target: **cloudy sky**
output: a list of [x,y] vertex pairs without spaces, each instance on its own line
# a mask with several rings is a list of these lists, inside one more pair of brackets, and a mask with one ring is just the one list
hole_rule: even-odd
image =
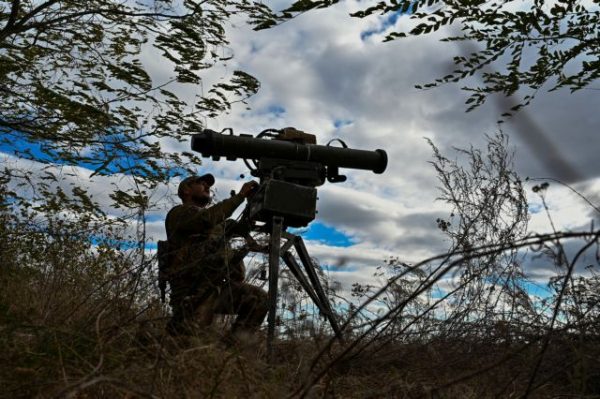
[[[348,0],[329,9],[311,12],[267,31],[254,32],[241,24],[230,30],[230,42],[236,61],[227,68],[247,70],[261,81],[261,91],[249,101],[250,111],[240,107],[228,115],[207,121],[207,127],[217,130],[232,126],[238,133],[257,133],[263,129],[291,126],[317,135],[320,144],[339,136],[351,147],[371,150],[382,148],[388,152],[389,165],[383,176],[363,171],[348,171],[349,181],[339,184],[327,184],[319,189],[318,217],[306,235],[311,254],[327,264],[344,264],[345,268],[332,272],[332,277],[347,285],[354,281],[370,281],[374,268],[389,256],[397,256],[411,263],[444,251],[448,244],[436,227],[435,218],[447,215],[447,207],[437,200],[436,177],[430,164],[431,150],[424,138],[430,138],[447,156],[456,157],[451,147],[485,146],[485,134],[494,134],[499,128],[497,121],[507,105],[505,100],[492,101],[474,112],[465,113],[467,94],[456,85],[425,91],[415,89],[414,84],[425,83],[445,74],[452,66],[449,61],[462,50],[451,44],[438,42],[439,36],[423,37],[386,43],[380,42],[387,31],[408,22],[404,16],[394,21],[384,17],[357,19],[347,15],[365,5]],[[585,90],[574,94],[566,92],[540,93],[537,100],[527,111],[502,127],[515,149],[516,170],[523,177],[551,177],[563,180],[571,179],[564,172],[565,165],[576,171],[579,182],[570,180],[574,187],[598,203],[600,161],[597,155],[598,95],[597,90]],[[588,225],[594,216],[592,208],[566,188],[551,183],[546,199],[556,228],[573,229]],[[224,178],[218,188],[221,195],[240,184],[238,176],[246,171],[241,161],[213,163],[208,159],[204,169]],[[528,190],[532,213],[530,224],[531,231],[550,232],[551,226],[538,197]],[[559,159],[553,159],[552,149],[559,154]]]
[[[365,19],[350,18],[349,13],[363,7],[362,2],[346,1],[328,9],[310,12],[270,30],[255,32],[240,22],[229,28],[230,49],[236,57],[226,65],[207,72],[205,87],[187,88],[181,93],[191,101],[207,87],[238,68],[260,79],[262,89],[243,106],[234,107],[230,114],[205,121],[208,128],[215,130],[231,127],[238,133],[257,133],[264,129],[292,126],[315,135],[321,145],[333,138],[341,138],[352,148],[387,150],[389,162],[386,172],[380,175],[364,171],[347,171],[348,182],[319,187],[318,218],[304,234],[310,253],[328,267],[331,277],[347,288],[355,281],[372,282],[375,268],[391,255],[412,263],[444,251],[448,244],[434,221],[449,214],[447,207],[435,199],[438,195],[435,172],[429,163],[433,154],[425,139],[429,138],[450,158],[457,156],[452,147],[485,147],[485,134],[493,135],[499,128],[497,121],[508,103],[501,99],[491,101],[476,111],[465,114],[467,94],[454,85],[425,91],[415,89],[414,85],[429,82],[450,70],[452,57],[462,51],[453,44],[439,42],[440,35],[406,39],[385,43],[380,42],[387,32],[408,22],[406,17],[392,19],[375,16]],[[600,185],[597,128],[600,124],[598,108],[599,84],[574,94],[566,92],[539,93],[537,101],[522,114],[502,127],[515,149],[516,171],[523,177],[549,177],[569,180],[573,186],[597,204]],[[556,229],[576,229],[588,226],[593,218],[599,219],[590,206],[569,190],[552,183],[546,198]],[[199,173],[211,172],[217,176],[216,194],[221,200],[245,181],[239,175],[247,172],[242,161],[207,161]],[[163,215],[177,201],[175,180],[170,186],[162,188],[152,197],[160,204],[149,220],[149,232],[155,240],[164,238]],[[536,232],[550,232],[552,227],[538,197],[528,190],[532,214],[529,228]],[[144,62],[156,79],[169,76],[172,66],[148,55]],[[112,180],[95,176],[92,185],[96,187],[97,199]],[[543,266],[530,263],[532,275],[547,277]],[[190,146],[184,143],[172,151],[188,151]],[[563,173],[567,167],[577,172],[575,177]],[[81,183],[87,179],[84,170],[76,180]]]

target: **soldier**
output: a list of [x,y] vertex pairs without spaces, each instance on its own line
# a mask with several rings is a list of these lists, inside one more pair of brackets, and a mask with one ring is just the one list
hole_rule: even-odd
[[207,174],[200,176],[192,176],[183,180],[178,187],[178,195],[183,202],[170,210],[165,222],[171,257],[167,276],[171,290],[172,317],[168,323],[167,330],[171,335],[188,334],[193,322],[200,326],[210,326],[215,314],[237,314],[231,333],[237,335],[242,331],[253,332],[262,324],[268,310],[267,294],[261,289],[244,282],[245,270],[243,259],[248,252],[247,245],[237,250],[232,248],[225,230],[230,228],[235,222],[228,218],[245,199],[252,195],[257,185],[254,181],[245,183],[237,194],[208,208],[211,198],[210,187],[216,182],[212,174]]

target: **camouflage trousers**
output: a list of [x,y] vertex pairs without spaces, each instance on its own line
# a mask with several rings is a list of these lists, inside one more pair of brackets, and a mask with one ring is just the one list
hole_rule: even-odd
[[189,334],[197,327],[207,327],[211,325],[216,314],[233,314],[237,315],[232,327],[232,332],[243,330],[254,331],[261,325],[268,311],[268,297],[265,291],[248,283],[240,282],[228,282],[220,286],[209,286],[199,288],[195,294],[179,298],[175,297],[171,299],[172,316],[167,325],[167,330],[171,335]]

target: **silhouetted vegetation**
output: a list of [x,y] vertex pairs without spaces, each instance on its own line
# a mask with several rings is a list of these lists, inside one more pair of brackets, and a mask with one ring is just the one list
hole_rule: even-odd
[[[598,251],[598,230],[537,235],[527,231],[527,203],[522,182],[512,170],[506,139],[502,134],[490,138],[487,152],[472,148],[458,151],[461,157],[452,161],[434,146],[433,164],[440,180],[440,199],[453,206],[448,218],[437,220],[440,232],[450,238],[449,252],[411,265],[398,258],[387,259],[378,271],[382,287],[362,286],[359,281],[353,288],[353,301],[335,294],[336,282],[325,281],[347,335],[344,344],[335,340],[328,324],[317,315],[304,293],[283,274],[279,330],[275,363],[267,364],[264,354],[264,336],[257,342],[228,347],[220,341],[227,319],[212,329],[184,339],[173,339],[163,333],[169,310],[158,300],[155,259],[138,245],[123,245],[134,240],[122,226],[91,218],[70,218],[65,213],[27,210],[13,202],[3,185],[0,232],[3,263],[0,272],[0,376],[3,397],[103,397],[119,395],[130,397],[275,397],[296,396],[339,397],[470,397],[525,396],[544,397],[564,395],[595,396],[600,391],[600,316],[598,263],[588,265],[588,274],[574,273],[584,250]],[[525,269],[526,251],[555,273],[546,296],[537,296],[528,290]],[[543,195],[548,185],[539,185],[534,190]],[[566,243],[579,245],[576,250],[566,248]]]

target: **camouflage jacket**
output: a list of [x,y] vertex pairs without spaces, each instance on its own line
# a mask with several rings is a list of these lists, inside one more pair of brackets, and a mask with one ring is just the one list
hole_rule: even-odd
[[225,280],[243,281],[245,272],[243,262],[231,260],[236,259],[236,251],[231,248],[228,238],[224,236],[227,219],[244,200],[241,195],[237,194],[208,208],[204,208],[191,204],[184,204],[176,206],[169,211],[165,223],[169,245],[172,255],[169,276],[171,286],[185,284],[187,280],[203,280],[207,283],[218,284]]

